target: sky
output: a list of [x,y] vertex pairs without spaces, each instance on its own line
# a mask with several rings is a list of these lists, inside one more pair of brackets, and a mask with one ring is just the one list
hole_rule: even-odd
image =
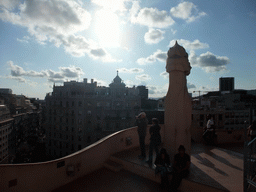
[[203,1],[195,0],[188,1],[174,0],[78,0],[0,0],[0,88],[11,88],[14,94],[44,99],[47,93],[52,91],[53,84],[62,85],[66,81],[83,81],[83,78],[92,79],[97,82],[99,86],[108,86],[118,74],[127,87],[145,85],[149,90],[149,98],[158,98],[166,95],[169,83],[169,75],[165,69],[168,49],[177,42],[186,49],[192,69],[190,75],[186,77],[188,90],[194,96],[212,91],[219,90],[219,77],[235,77],[235,89],[256,89],[256,49],[256,0],[248,0]]

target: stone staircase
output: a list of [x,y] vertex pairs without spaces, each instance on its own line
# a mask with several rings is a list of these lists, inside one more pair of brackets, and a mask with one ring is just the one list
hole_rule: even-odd
[[123,165],[115,161],[111,160],[111,158],[109,159],[105,162],[104,163],[104,167],[112,171],[117,172],[119,172],[122,168],[123,170]]
[[[114,154],[104,163],[104,167],[105,167],[112,171],[117,172],[118,172],[123,169],[127,171],[131,172],[142,177],[158,183],[160,183],[160,176],[155,174],[154,168],[150,168],[146,163],[145,161],[138,160],[137,155],[133,157],[136,160],[126,159],[124,157],[120,158],[120,156],[115,154]],[[191,178],[187,178],[183,179],[180,188],[179,186],[180,191],[202,192],[227,192],[228,190],[221,188],[215,187],[198,182],[195,182],[195,181],[194,177],[193,180],[194,174]],[[192,163],[191,168],[192,169],[197,168]],[[130,152],[126,152],[128,153],[128,157],[130,158]],[[170,181],[172,176],[170,174]]]

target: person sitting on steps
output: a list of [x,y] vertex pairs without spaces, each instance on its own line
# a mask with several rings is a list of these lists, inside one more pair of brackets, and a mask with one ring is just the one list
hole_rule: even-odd
[[160,173],[161,177],[161,188],[168,188],[169,183],[168,178],[169,169],[170,165],[170,158],[165,148],[162,148],[157,156],[154,164],[156,165],[155,174],[156,174]]

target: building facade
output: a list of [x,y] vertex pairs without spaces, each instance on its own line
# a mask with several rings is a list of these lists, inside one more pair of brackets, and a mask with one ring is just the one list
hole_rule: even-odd
[[8,163],[9,147],[9,141],[8,143],[10,132],[11,134],[13,118],[11,118],[11,115],[9,109],[4,105],[0,105],[0,164],[3,163]]
[[222,77],[220,78],[219,79],[219,91],[224,92],[230,92],[234,90],[234,77]]
[[54,86],[52,94],[47,94],[46,99],[46,120],[45,127],[48,153],[52,155],[54,158],[61,157],[82,149],[87,146],[109,134],[135,125],[135,117],[140,111],[141,107],[140,98],[135,87],[131,88],[126,87],[122,80],[117,74],[112,83],[107,87],[97,86],[97,82],[93,82],[93,78],[89,84],[85,78],[83,82],[69,81],[71,82],[64,82],[64,86]]

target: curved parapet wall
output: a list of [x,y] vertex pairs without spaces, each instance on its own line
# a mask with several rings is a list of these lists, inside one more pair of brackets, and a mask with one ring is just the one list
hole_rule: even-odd
[[[23,192],[28,191],[47,192],[57,188],[75,180],[78,178],[90,173],[102,167],[104,162],[113,154],[118,152],[139,146],[138,136],[136,127],[135,127],[120,131],[110,135],[87,147],[75,153],[65,157],[51,161],[39,163],[23,164],[10,164],[0,165],[0,191],[16,191]],[[147,145],[149,142],[149,134],[147,134],[146,143]],[[163,127],[161,131],[163,132]]]

